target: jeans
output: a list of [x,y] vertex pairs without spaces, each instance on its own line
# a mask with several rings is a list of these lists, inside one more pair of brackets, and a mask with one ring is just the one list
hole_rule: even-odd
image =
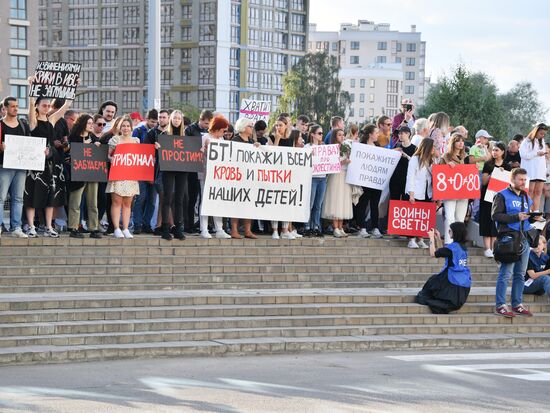
[[134,227],[140,228],[145,227],[151,227],[151,222],[155,207],[155,187],[153,183],[143,181],[139,181],[139,189],[140,193],[135,198],[133,209],[133,217]]
[[445,229],[444,233],[445,243],[446,244],[453,242],[449,233],[450,225],[455,222],[464,222],[468,209],[468,199],[461,199],[459,200],[447,200],[443,201],[445,212]]
[[539,294],[543,292],[550,298],[550,275],[543,275],[536,279],[534,279],[532,283],[528,286],[524,286],[523,294]]
[[326,190],[327,182],[326,177],[313,177],[312,182],[310,200],[310,218],[308,222],[305,226],[306,230],[312,229],[316,229],[320,230],[321,226],[320,220],[321,216],[322,207]]
[[526,271],[529,259],[530,249],[528,243],[524,240],[522,243],[522,252],[520,260],[512,263],[505,264],[501,263],[496,283],[496,307],[506,304],[506,290],[510,276],[513,276],[512,282],[511,301],[512,307],[516,307],[522,303],[522,298],[524,287],[524,275]]
[[21,220],[23,208],[23,199],[26,177],[26,171],[23,170],[7,169],[0,168],[0,206],[2,210],[0,214],[0,226],[3,222],[3,208],[8,192],[11,186],[10,196],[11,194],[10,217],[10,229],[13,230],[22,226]]

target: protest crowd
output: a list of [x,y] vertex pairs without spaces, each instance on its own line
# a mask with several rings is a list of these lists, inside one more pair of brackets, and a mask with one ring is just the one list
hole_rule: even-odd
[[[375,124],[345,125],[343,117],[333,116],[328,132],[304,114],[293,121],[289,115],[281,112],[270,129],[266,121],[241,117],[233,126],[224,116],[204,109],[198,119],[189,119],[180,110],[149,110],[143,119],[141,113],[119,114],[116,101],[102,102],[94,115],[71,110],[71,100],[31,97],[28,120],[18,116],[18,100],[7,96],[1,103],[0,206],[9,198],[9,225],[0,214],[1,233],[21,238],[56,237],[64,230],[73,238],[112,236],[116,238],[132,238],[137,234],[153,234],[169,241],[195,234],[203,238],[256,239],[258,234],[266,234],[275,239],[334,236],[380,239],[384,236],[407,236],[409,249],[429,249],[432,256],[447,259],[443,272],[430,278],[416,299],[438,313],[457,310],[465,303],[472,282],[467,264],[466,223],[470,220],[478,221],[487,259],[505,251],[517,254],[513,261],[501,257],[496,296],[496,313],[503,316],[532,315],[522,303],[522,293],[550,295],[550,261],[546,253],[544,218],[550,215],[550,163],[550,156],[545,140],[548,127],[540,122],[524,137],[518,134],[505,145],[485,130],[475,131],[475,143],[469,147],[470,132],[460,125],[451,125],[448,114],[441,112],[417,119],[413,101],[402,101],[402,112],[393,117],[380,116]],[[15,137],[44,138],[44,145],[31,161],[43,163],[43,169],[29,170],[8,167],[23,151],[8,156]],[[444,228],[442,235],[435,228],[436,211],[443,208]],[[506,287],[512,276],[512,310],[506,304]],[[300,183],[291,190],[276,190],[295,180]],[[294,214],[299,205],[305,205],[305,214]],[[288,170],[275,167],[279,160],[289,166]],[[266,213],[253,214],[247,203]],[[150,175],[140,175],[145,167]]]

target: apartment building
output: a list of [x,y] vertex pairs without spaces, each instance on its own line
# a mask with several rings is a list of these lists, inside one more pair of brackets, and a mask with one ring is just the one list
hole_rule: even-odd
[[5,40],[0,48],[0,96],[5,97],[9,95],[19,98],[19,114],[24,115],[28,114],[28,86],[27,77],[33,72],[38,60],[38,33],[37,29],[38,13],[30,0],[2,0],[0,4],[0,33],[5,34]]
[[318,31],[315,24],[310,25],[308,46],[309,52],[326,52],[335,58],[341,67],[340,75],[343,82],[343,89],[355,96],[355,101],[352,105],[348,114],[350,121],[363,123],[368,117],[384,114],[392,117],[399,111],[401,98],[411,98],[418,106],[424,103],[428,80],[425,74],[425,62],[426,44],[421,38],[421,33],[416,31],[416,26],[412,25],[409,32],[392,31],[389,24],[376,24],[372,21],[361,20],[356,24],[342,23],[338,32]]

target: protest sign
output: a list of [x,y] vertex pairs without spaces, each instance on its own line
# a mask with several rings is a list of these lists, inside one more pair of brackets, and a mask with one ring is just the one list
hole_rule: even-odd
[[268,146],[257,147],[245,143],[211,140],[208,147],[205,182],[204,186],[201,215],[282,221],[305,222],[309,220],[312,173],[312,157],[310,148],[295,148]]
[[201,151],[202,145],[202,138],[199,136],[179,136],[159,135],[158,141],[161,146],[158,150],[159,156],[159,165],[161,171],[201,172],[204,170],[204,155]]
[[330,145],[312,145],[313,176],[338,173],[341,171],[340,154],[340,144],[332,144]]
[[140,181],[146,181],[151,182],[154,180],[155,148],[153,144],[142,144],[128,143],[126,144],[118,144],[112,156],[109,174],[109,181],[129,180]]
[[[511,172],[500,168],[496,167],[491,174],[486,193],[485,194],[484,201],[492,203],[496,194],[497,193],[505,189],[510,185],[511,179]],[[529,183],[528,179],[525,185],[525,190],[528,194]]]
[[479,172],[475,164],[463,164],[452,167],[448,165],[435,165],[432,167],[433,191],[433,199],[438,200],[473,199],[480,199],[480,179]]
[[349,184],[370,188],[381,190],[386,188],[393,173],[401,157],[401,152],[378,147],[373,145],[369,145],[353,142],[351,149],[350,158],[351,162],[348,166],[346,181]]
[[107,182],[108,176],[108,145],[97,146],[93,144],[71,143],[70,149],[71,161],[71,180],[77,182]]
[[427,237],[427,231],[436,227],[436,204],[432,202],[421,202],[417,201],[413,204],[408,201],[401,201],[391,200],[389,204],[388,219],[388,234],[410,236]]
[[33,171],[44,171],[45,161],[46,138],[14,135],[5,135],[4,140],[5,146],[3,166],[4,169],[32,170]]
[[40,61],[35,71],[34,79],[29,91],[29,97],[60,98],[74,100],[81,68],[80,63],[51,62],[50,61]]
[[242,99],[241,104],[239,115],[241,117],[250,119],[255,122],[259,120],[263,120],[268,124],[271,110],[271,101],[263,101],[246,99]]

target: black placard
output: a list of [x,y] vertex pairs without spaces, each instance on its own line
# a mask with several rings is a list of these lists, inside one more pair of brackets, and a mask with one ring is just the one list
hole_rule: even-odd
[[108,145],[102,145],[98,147],[94,144],[71,143],[71,180],[75,182],[108,182],[108,167],[107,163],[108,157]]
[[178,136],[160,135],[159,138],[160,149],[158,149],[160,171],[167,171],[194,172],[204,172],[204,155],[201,151],[202,143],[202,137],[198,136]]
[[60,98],[74,100],[77,87],[77,81],[79,77],[81,66],[79,63],[56,62],[50,61],[40,61],[35,71],[33,82],[29,90],[29,97]]

